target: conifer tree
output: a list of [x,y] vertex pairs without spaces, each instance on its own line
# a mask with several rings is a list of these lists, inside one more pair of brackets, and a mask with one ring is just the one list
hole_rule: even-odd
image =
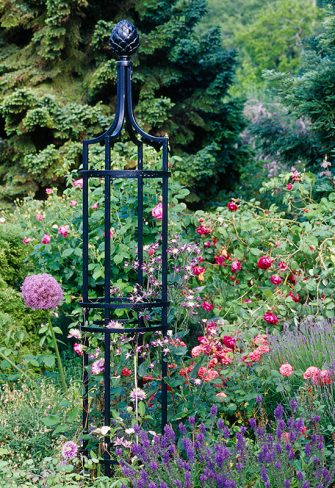
[[215,26],[199,33],[198,27],[206,10],[206,0],[126,0],[122,2],[108,2],[104,0],[47,0],[43,2],[28,0],[3,0],[0,4],[0,68],[2,76],[0,86],[0,135],[2,142],[0,149],[1,198],[9,199],[32,192],[39,195],[45,187],[54,184],[62,185],[66,174],[80,165],[81,142],[85,137],[97,134],[107,127],[111,121],[115,102],[116,64],[108,49],[108,38],[115,23],[125,17],[137,25],[141,38],[140,54],[134,59],[134,99],[136,103],[136,114],[147,130],[157,134],[166,132],[170,134],[172,152],[181,156],[175,170],[177,177],[194,191],[194,199],[200,199],[233,182],[246,151],[240,145],[239,135],[244,126],[241,102],[230,97],[227,92],[233,80],[236,59],[234,51],[222,49],[220,31]]

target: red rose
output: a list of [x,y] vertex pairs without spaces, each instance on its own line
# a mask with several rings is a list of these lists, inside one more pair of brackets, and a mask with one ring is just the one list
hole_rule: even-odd
[[229,211],[234,212],[238,210],[238,207],[236,203],[232,201],[227,204],[227,209],[228,207]]
[[194,276],[198,276],[202,274],[205,270],[205,268],[201,266],[193,266],[192,271]]
[[214,309],[214,305],[209,302],[205,301],[202,304],[202,308],[206,311],[210,312]]
[[220,256],[215,256],[214,260],[216,261],[214,262],[220,266],[223,266],[227,258],[223,256],[218,255]]
[[296,279],[294,275],[294,274],[291,273],[288,277],[288,279],[292,284],[296,284]]
[[123,377],[127,377],[131,375],[132,373],[133,372],[129,369],[125,367],[121,372],[121,376]]
[[230,336],[224,336],[222,340],[222,343],[228,348],[234,350],[234,349],[236,345],[236,339]]
[[286,186],[287,190],[290,191],[293,189],[293,184],[292,183],[288,183]]
[[290,290],[289,297],[291,297],[294,302],[299,303],[300,301],[300,297],[298,293],[295,296],[294,293],[291,291]]
[[196,229],[196,232],[200,235],[205,235],[210,234],[211,230],[207,228],[202,225],[200,226]]
[[273,312],[267,311],[263,316],[264,319],[268,324],[275,325],[278,323],[278,318]]
[[270,268],[274,260],[268,256],[262,256],[264,257],[260,257],[257,263],[258,268],[262,269],[266,269]]

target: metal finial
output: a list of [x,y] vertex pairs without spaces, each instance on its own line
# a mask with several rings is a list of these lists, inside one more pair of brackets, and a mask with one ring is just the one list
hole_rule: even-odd
[[110,46],[114,54],[121,56],[129,56],[137,50],[139,46],[139,36],[137,30],[134,25],[127,20],[122,20],[116,24],[111,33],[110,40]]

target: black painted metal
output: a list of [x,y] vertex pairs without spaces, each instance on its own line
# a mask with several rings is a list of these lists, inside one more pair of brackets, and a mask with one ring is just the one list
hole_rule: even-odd
[[[81,330],[86,333],[84,345],[88,347],[87,333],[103,334],[105,362],[104,377],[104,425],[109,426],[111,402],[110,385],[110,354],[111,334],[137,334],[138,344],[143,340],[143,333],[161,331],[166,337],[168,324],[167,248],[168,228],[168,137],[157,137],[147,133],[139,127],[134,115],[132,97],[132,65],[129,56],[135,52],[139,45],[139,37],[136,29],[129,21],[121,20],[113,29],[110,39],[111,50],[120,58],[117,62],[117,97],[115,118],[108,130],[99,136],[83,142],[83,162],[81,174],[83,179],[83,279],[82,300],[80,304],[83,308],[83,322]],[[162,180],[162,206],[163,210],[162,227],[162,251],[161,298],[153,301],[146,300],[133,302],[128,298],[112,298],[110,292],[111,283],[110,226],[110,211],[111,183],[114,178],[137,178],[138,209],[137,222],[137,253],[138,267],[137,284],[141,287],[143,283],[143,181],[148,178],[156,178]],[[89,255],[88,251],[89,241],[88,235],[89,225],[88,212],[89,178],[102,178],[104,182],[105,208],[105,221],[104,243],[105,247],[104,270],[104,297],[90,298],[88,273]],[[111,170],[110,154],[111,148],[120,135],[124,125],[132,142],[138,146],[137,170]],[[107,328],[112,311],[118,309],[129,309],[137,312],[137,322],[135,327],[133,322],[126,328]],[[88,355],[84,350],[83,361],[83,428],[84,434],[88,433],[89,419],[89,388]],[[143,165],[143,144],[150,145],[162,151],[162,171],[144,170]],[[105,149],[105,161],[104,170],[89,169],[89,145],[104,143]],[[162,359],[161,363],[162,373],[162,387],[161,426],[163,430],[167,422],[167,386],[164,380],[167,373],[167,363]],[[145,327],[141,311],[156,308],[161,309],[161,322]],[[114,462],[110,455],[110,439],[106,436],[103,462],[106,476],[111,474],[111,466]],[[89,326],[90,309],[101,309],[103,313],[103,320],[97,320]],[[124,318],[120,322],[127,322]],[[84,451],[87,445],[85,440]]]

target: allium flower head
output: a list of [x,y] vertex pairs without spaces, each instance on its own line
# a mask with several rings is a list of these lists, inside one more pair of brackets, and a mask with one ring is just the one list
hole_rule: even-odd
[[63,292],[61,287],[57,281],[50,275],[45,273],[43,274],[32,275],[26,277],[21,288],[24,301],[26,306],[32,309],[53,309],[60,305],[63,299]]
[[72,459],[76,456],[78,451],[78,447],[77,444],[71,441],[67,441],[69,442],[65,442],[62,448],[62,455],[63,459]]

